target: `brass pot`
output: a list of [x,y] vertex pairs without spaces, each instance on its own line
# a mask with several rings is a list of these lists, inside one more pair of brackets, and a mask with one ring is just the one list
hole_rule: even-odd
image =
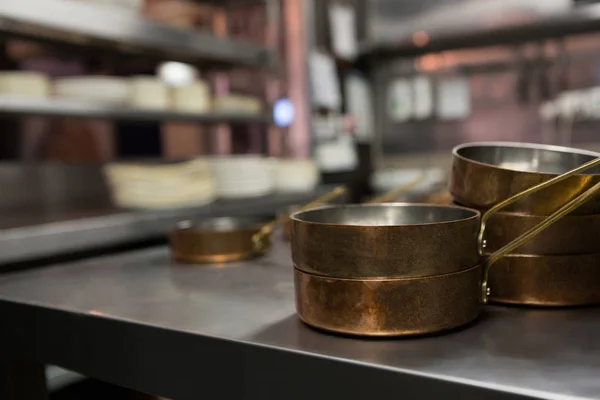
[[262,235],[258,243],[252,240],[268,220],[256,218],[244,218],[220,217],[193,222],[189,221],[182,221],[170,233],[170,244],[173,258],[182,262],[205,263],[218,263],[235,261],[250,258],[265,253],[271,247],[270,235]]
[[497,261],[489,271],[489,284],[492,289],[489,296],[489,301],[497,303],[543,306],[577,306],[595,304],[600,304],[600,291],[597,286],[600,281],[600,254],[584,254],[582,255],[544,256],[526,255],[509,255]]
[[[546,229],[512,252],[514,254],[559,255],[588,254],[598,251],[598,239],[600,235],[600,214],[594,215],[568,215]],[[486,252],[493,252],[508,244],[509,242],[542,222],[546,217],[540,216],[499,212],[491,215],[487,223],[488,227],[484,236]]]
[[[486,209],[526,189],[564,173],[584,163],[600,157],[598,153],[564,147],[535,144],[502,142],[486,142],[482,143],[468,143],[453,148],[453,163],[450,190],[457,203],[480,209]],[[507,207],[505,211],[520,212],[537,215],[548,215],[559,209],[563,205],[600,181],[600,168],[596,167],[586,174],[574,175],[554,185],[546,187],[538,192]],[[576,214],[593,214],[600,213],[600,199],[596,198],[578,209]]]
[[477,266],[460,272],[420,278],[390,279],[347,279],[326,277],[308,274],[297,269],[294,269],[296,297],[296,306],[299,317],[307,324],[325,330],[347,334],[377,336],[413,335],[448,330],[468,323],[479,315],[481,307],[479,292],[482,276],[481,266]]
[[480,215],[478,211],[461,207],[402,203],[328,206],[292,214],[292,257],[295,267],[307,273],[340,278],[382,278],[421,277],[455,272],[470,268],[477,264],[479,259],[476,241],[479,225]]

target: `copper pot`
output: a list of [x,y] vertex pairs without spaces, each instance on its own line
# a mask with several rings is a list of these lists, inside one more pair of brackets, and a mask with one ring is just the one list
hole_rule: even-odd
[[297,269],[309,273],[340,278],[392,278],[421,277],[455,272],[470,268],[477,264],[479,259],[476,241],[479,225],[480,215],[478,211],[461,207],[402,203],[328,206],[297,213],[292,215],[292,259]]
[[[598,153],[564,147],[524,143],[496,142],[485,142],[481,143],[468,143],[453,148],[453,163],[450,190],[456,202],[479,209],[486,209],[526,189],[564,173],[584,163],[600,157]],[[557,210],[564,204],[600,181],[600,168],[592,168],[588,174],[571,176],[555,185],[549,186],[538,192],[507,207],[506,211],[521,212],[537,215],[548,215]],[[594,199],[577,210],[577,214],[593,214],[600,213],[600,199]]]
[[476,266],[463,271],[442,275],[418,278],[392,279],[352,279],[334,278],[308,274],[297,269],[294,269],[297,311],[300,317],[305,323],[318,328],[346,334],[377,336],[410,335],[441,331],[463,325],[473,320],[479,315],[481,307],[479,292],[482,277],[481,266]]
[[223,217],[203,220],[196,222],[186,221],[180,222],[170,234],[170,244],[173,258],[182,262],[205,263],[216,263],[236,261],[260,255],[266,252],[271,247],[270,235],[264,235],[260,237],[260,242],[256,243],[253,238],[269,220],[265,219]]
[[[598,251],[598,238],[600,234],[600,214],[594,215],[568,215],[563,218],[518,248],[514,250],[513,254],[560,255],[587,254]],[[488,227],[485,233],[485,252],[491,252],[496,251],[527,231],[542,222],[546,217],[540,216],[499,212],[491,215],[488,222]]]
[[524,255],[508,255],[501,259],[489,270],[489,285],[495,289],[490,293],[489,300],[496,303],[543,306],[576,306],[600,303],[600,292],[597,287],[600,280],[600,254],[546,256]]
[[[476,241],[472,235],[472,223],[477,231],[478,211],[451,206],[393,204],[327,207],[292,214],[292,257],[295,264],[297,312],[302,320],[315,327],[342,333],[373,336],[422,334],[458,327],[474,319],[490,295],[494,297],[494,286],[489,286],[490,267],[511,252],[579,206],[592,199],[600,189],[599,183],[566,204],[542,222],[490,255],[483,256],[483,241],[486,225],[493,213],[529,195],[600,163],[600,157],[559,177],[532,187],[505,200],[493,207],[481,217],[481,224]],[[442,229],[446,226],[453,226],[453,232],[468,232],[469,241],[458,235],[444,237],[435,251],[442,255],[453,247],[458,249],[456,254],[478,252],[482,257],[470,264],[450,265],[451,272],[441,273],[434,255],[423,261],[415,257],[416,253],[407,245],[405,259],[393,249],[402,242],[411,243],[413,247],[427,246],[429,242],[437,239],[422,236],[422,229]],[[312,252],[309,245],[315,246],[321,242],[313,237],[321,233],[320,239],[329,241],[317,251]],[[388,254],[400,256],[388,264]],[[448,257],[448,264],[462,259]],[[412,215],[408,211],[411,207],[419,212]],[[391,276],[381,277],[382,272],[396,274]],[[350,257],[342,258],[342,252],[351,253]],[[405,232],[402,241],[396,232]],[[410,270],[411,263],[416,263],[419,267]],[[361,261],[353,264],[353,257],[358,257]]]

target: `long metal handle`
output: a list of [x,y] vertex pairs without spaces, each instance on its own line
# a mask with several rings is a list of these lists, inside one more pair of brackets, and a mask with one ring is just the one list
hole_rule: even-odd
[[425,171],[421,171],[421,172],[416,178],[405,184],[395,188],[381,195],[375,197],[366,202],[367,204],[380,203],[386,202],[395,198],[400,194],[405,192],[413,188],[419,184],[425,179],[426,175]]
[[483,255],[484,251],[485,243],[483,238],[487,222],[491,216],[491,215],[505,207],[527,196],[554,184],[564,180],[570,177],[593,167],[600,165],[600,158],[597,158],[572,170],[541,183],[531,187],[508,198],[495,205],[489,209],[482,215],[480,228],[478,236],[478,250],[480,255]]
[[[512,251],[520,246],[551,225],[583,204],[591,199],[600,192],[600,182],[571,200],[541,222],[495,252],[488,257],[484,262],[483,269],[484,267],[482,286],[482,300],[485,304],[490,293],[488,285],[489,272],[490,266]],[[567,178],[571,176],[600,164],[600,157],[559,176],[558,176],[540,184],[536,185],[501,202],[491,208],[482,216],[480,230],[478,238],[478,243],[480,254],[483,254],[484,247],[483,236],[486,222],[493,213],[510,204],[526,196]]]
[[[255,251],[261,251],[264,245],[262,239],[271,233],[275,227],[290,216],[287,214],[283,214],[272,221],[262,226],[259,231],[255,233],[252,237],[253,244]],[[345,193],[347,189],[345,186],[338,186],[329,192],[310,202],[300,207],[296,212],[305,210],[330,201]]]

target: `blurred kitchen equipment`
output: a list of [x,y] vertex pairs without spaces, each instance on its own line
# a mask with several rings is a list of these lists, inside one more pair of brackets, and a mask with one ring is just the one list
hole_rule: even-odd
[[110,187],[114,202],[121,207],[134,208],[163,209],[201,206],[213,202],[216,197],[215,187],[207,161],[203,159],[192,160],[192,161],[172,163],[114,163],[104,166],[104,172]]
[[103,102],[115,104],[125,104],[129,98],[130,90],[130,86],[128,80],[124,78],[105,76],[79,76],[75,77],[71,77],[55,79],[54,84],[54,92],[55,96],[60,97]]
[[274,190],[274,185],[273,172],[275,160],[259,155],[234,155],[230,156],[215,156],[210,159],[210,166],[215,183],[218,196],[222,198],[244,198],[265,196]]
[[279,159],[275,166],[275,187],[278,192],[288,193],[307,192],[314,190],[318,184],[320,179],[320,175],[317,164],[313,161],[309,159],[305,160],[295,159]]
[[43,74],[33,72],[17,71],[0,71],[0,95],[23,96],[41,98],[48,97],[50,94],[50,89],[51,85],[49,79]]
[[395,195],[389,196],[389,200],[403,200],[407,197],[412,198],[412,197],[427,196],[440,190],[440,187],[446,185],[446,175],[442,169],[436,168],[425,168],[423,169],[384,169],[375,171],[371,177],[371,186],[376,193],[389,193],[395,189],[400,188],[415,182],[415,184]]
[[171,108],[172,103],[169,88],[161,79],[153,76],[137,76],[130,79],[129,104],[133,107],[150,110],[166,110]]

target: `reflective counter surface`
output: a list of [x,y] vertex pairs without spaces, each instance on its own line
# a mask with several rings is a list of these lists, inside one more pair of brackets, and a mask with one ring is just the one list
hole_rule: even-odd
[[327,398],[362,399],[388,395],[409,399],[433,398],[480,399],[536,398],[553,399],[600,399],[600,308],[554,310],[509,308],[490,306],[478,321],[470,326],[444,335],[390,340],[370,340],[324,334],[305,326],[295,316],[292,271],[288,246],[279,242],[272,252],[264,258],[212,267],[172,264],[167,247],[160,247],[0,276],[0,343],[10,343],[4,350],[17,356],[55,364],[117,384],[176,399],[199,398],[202,394],[216,398]]

